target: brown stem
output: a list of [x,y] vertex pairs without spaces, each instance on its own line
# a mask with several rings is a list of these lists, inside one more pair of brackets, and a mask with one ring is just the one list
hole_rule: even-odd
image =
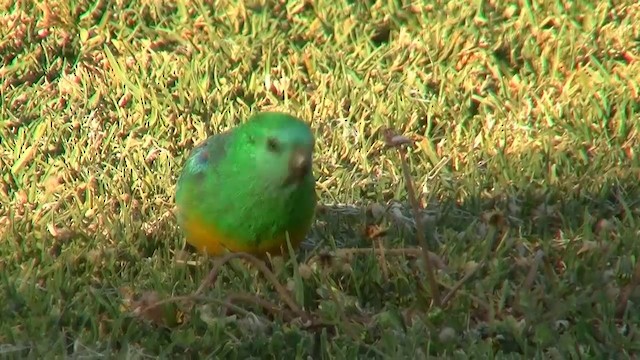
[[520,300],[523,290],[529,291],[533,285],[535,278],[544,259],[545,254],[542,250],[538,250],[535,254],[527,275],[516,294],[513,302],[514,306],[514,309],[520,312],[521,311]]
[[[381,255],[382,250],[378,248],[343,248],[341,249],[337,249],[333,252],[333,256],[340,258],[341,257],[346,257],[350,255],[361,255],[372,254]],[[419,247],[414,247],[410,248],[390,248],[392,249],[385,248],[383,253],[387,256],[419,257],[423,255],[423,250]],[[443,269],[447,269],[446,265],[438,255],[432,252],[429,252],[429,256],[432,264],[434,264],[436,268]],[[308,259],[306,263],[311,263],[319,257],[317,255]]]
[[626,310],[629,299],[631,295],[638,285],[640,285],[640,261],[638,261],[635,267],[634,272],[630,281],[620,292],[618,304],[616,308],[616,316],[619,318],[623,316]]
[[428,245],[425,237],[424,230],[420,213],[420,206],[416,194],[407,160],[407,151],[402,145],[408,143],[407,139],[400,137],[395,137],[389,132],[387,132],[387,145],[396,148],[400,156],[402,170],[404,179],[412,209],[416,227],[416,234],[419,242],[422,248],[424,262],[427,274],[427,279],[432,292],[433,298],[435,305],[439,307],[441,303],[438,284],[436,280],[434,268],[429,255]]
[[379,262],[381,266],[383,274],[384,280],[387,281],[389,280],[389,273],[385,255],[385,250],[384,245],[382,239],[378,238],[375,242],[377,243],[379,247],[379,251],[378,251],[380,255]]
[[199,295],[211,284],[215,282],[222,266],[233,259],[238,258],[242,258],[256,266],[260,272],[262,272],[267,279],[272,284],[283,301],[294,313],[306,321],[311,319],[310,318],[309,314],[302,310],[291,296],[288,291],[277,279],[277,278],[269,268],[265,264],[265,263],[254,256],[247,253],[229,253],[224,256],[215,262],[214,266],[205,280],[202,283],[194,295]]
[[267,300],[251,294],[245,293],[234,293],[229,295],[228,295],[224,304],[225,307],[230,307],[229,305],[238,303],[238,302],[254,304],[266,310],[270,313],[274,315],[280,314],[287,321],[291,321],[296,318],[296,314],[292,314],[292,313],[281,308]]
[[452,287],[450,288],[448,293],[443,297],[442,302],[442,306],[446,306],[451,299],[452,299],[455,294],[469,279],[473,277],[478,270],[479,269],[483,267],[484,267],[484,263],[485,262],[481,263],[471,271],[467,274]]

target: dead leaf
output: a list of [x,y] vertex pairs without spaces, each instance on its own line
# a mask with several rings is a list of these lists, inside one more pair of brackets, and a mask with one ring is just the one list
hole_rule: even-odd
[[146,157],[145,158],[145,163],[148,165],[152,164],[157,158],[160,153],[161,153],[161,149],[157,148],[153,148],[155,149],[150,150]]
[[130,312],[135,316],[159,326],[172,327],[182,322],[182,316],[178,310],[177,305],[172,302],[168,302],[157,304],[163,299],[156,291],[147,291],[142,294],[139,299],[135,300],[130,303]]
[[254,335],[258,333],[264,334],[268,330],[269,326],[268,322],[260,318],[253,313],[249,312],[246,316],[239,319],[235,322],[238,327],[243,330],[247,333]]
[[506,219],[504,215],[501,211],[497,210],[494,210],[483,213],[481,217],[484,222],[492,226],[499,228],[503,228],[506,224]]
[[598,251],[602,249],[603,247],[602,243],[595,241],[584,240],[583,243],[582,247],[578,250],[577,255],[580,255],[589,252]]
[[370,240],[375,240],[380,238],[386,235],[387,231],[389,230],[379,225],[371,224],[366,226],[365,231],[365,236]]
[[304,263],[301,263],[298,268],[298,271],[302,279],[306,280],[310,278],[312,276],[313,272],[312,268],[308,265]]
[[45,195],[49,195],[54,193],[61,187],[62,183],[62,178],[60,175],[56,174],[56,175],[49,176],[44,182]]
[[69,240],[74,235],[73,231],[67,228],[59,227],[53,224],[54,223],[50,223],[46,225],[49,232],[56,240],[63,241]]
[[595,225],[594,228],[594,232],[599,235],[602,234],[607,234],[611,233],[614,227],[613,223],[612,222],[608,220],[603,218],[604,219],[600,219]]
[[388,129],[387,130],[383,132],[386,147],[396,147],[408,144],[410,144],[414,143],[414,140],[406,136],[402,135],[397,135],[393,134],[392,130]]
[[555,217],[556,213],[557,207],[556,205],[549,205],[545,203],[543,203],[539,205],[532,211],[533,219],[535,220],[539,220],[540,218]]
[[464,270],[465,276],[470,274],[474,272],[479,266],[479,264],[475,261],[471,260],[473,261],[468,261],[464,266]]

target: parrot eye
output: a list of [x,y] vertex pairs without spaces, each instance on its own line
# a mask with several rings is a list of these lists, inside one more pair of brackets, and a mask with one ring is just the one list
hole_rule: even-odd
[[280,144],[277,139],[273,138],[274,137],[269,137],[267,140],[267,147],[269,151],[274,152],[279,152],[281,147],[280,148]]

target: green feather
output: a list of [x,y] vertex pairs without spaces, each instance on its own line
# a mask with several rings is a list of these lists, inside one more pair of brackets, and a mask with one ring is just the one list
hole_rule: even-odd
[[[300,228],[311,221],[316,206],[315,180],[311,170],[300,180],[291,184],[286,181],[290,175],[289,160],[295,148],[303,148],[313,152],[314,140],[310,127],[302,121],[288,114],[268,112],[256,114],[245,123],[229,131],[212,136],[196,147],[189,156],[177,184],[176,201],[180,210],[178,220],[181,224],[187,216],[196,215],[208,225],[225,235],[241,240],[243,246],[256,246],[288,230]],[[277,148],[270,147],[269,141],[277,143]]]

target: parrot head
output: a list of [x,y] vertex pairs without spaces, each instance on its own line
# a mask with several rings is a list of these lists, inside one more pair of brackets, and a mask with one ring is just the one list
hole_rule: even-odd
[[252,117],[243,127],[243,132],[251,149],[247,153],[253,156],[252,162],[255,168],[251,170],[256,172],[266,186],[293,189],[305,181],[313,181],[312,166],[312,160],[315,141],[309,125],[297,118],[287,114],[275,112],[263,112]]

